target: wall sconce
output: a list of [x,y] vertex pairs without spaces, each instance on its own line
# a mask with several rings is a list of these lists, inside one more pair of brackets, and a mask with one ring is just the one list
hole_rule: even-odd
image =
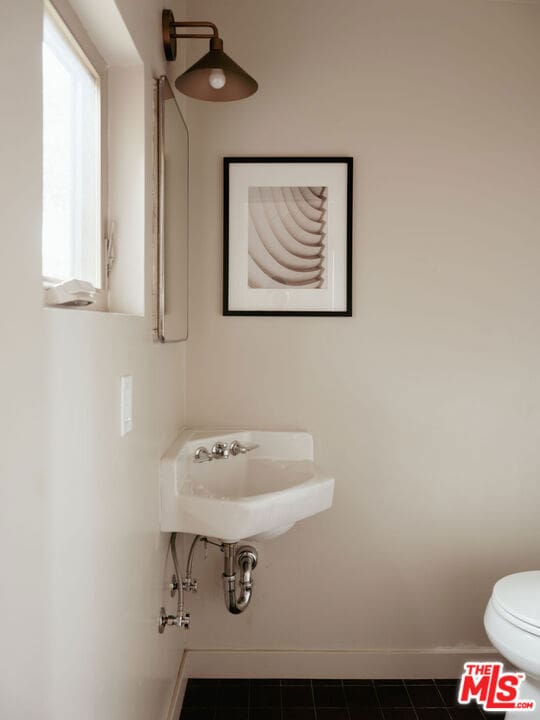
[[[216,25],[210,22],[202,21],[190,21],[176,22],[172,10],[164,9],[162,13],[163,40],[166,59],[170,61],[176,60],[177,44],[177,39],[184,38],[195,38],[210,39],[210,51],[175,80],[175,86],[182,93],[193,98],[209,101],[232,101],[245,98],[255,93],[258,88],[257,82],[229,57],[223,51],[223,42],[220,37]],[[213,32],[202,34],[184,33],[178,34],[175,28],[210,28]]]

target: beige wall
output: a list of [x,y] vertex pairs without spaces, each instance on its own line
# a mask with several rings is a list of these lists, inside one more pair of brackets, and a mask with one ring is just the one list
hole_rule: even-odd
[[[220,591],[220,559],[213,553],[199,574],[201,593],[190,601],[193,619],[190,648],[247,648],[398,649],[487,644],[481,617],[494,580],[506,573],[539,566],[540,379],[540,142],[540,5],[482,0],[265,0],[202,0],[187,3],[191,16],[210,18],[220,27],[227,52],[259,80],[260,92],[247,101],[231,104],[189,103],[192,150],[191,325],[187,370],[188,424],[311,429],[320,463],[337,477],[334,509],[303,523],[278,540],[262,544],[253,608],[239,618],[226,615]],[[222,228],[221,160],[223,155],[352,155],[355,159],[354,224],[354,318],[238,318],[221,316]]]
[[[253,607],[240,618],[227,615],[222,604],[218,557],[211,555],[200,575],[201,594],[188,600],[193,616],[189,647],[389,649],[485,643],[480,617],[493,580],[504,573],[536,566],[540,539],[537,524],[540,402],[538,329],[540,294],[538,96],[540,9],[537,4],[460,0],[297,2],[202,1],[189,3],[187,14],[217,21],[231,55],[260,81],[261,91],[247,102],[221,106],[190,102],[188,112],[192,143],[192,290],[186,414],[184,388],[187,346],[162,347],[151,344],[150,297],[151,199],[151,75],[162,73],[158,2],[117,3],[144,63],[145,261],[145,318],[42,310],[40,281],[41,163],[40,61],[41,1],[5,2],[0,41],[0,81],[2,92],[0,196],[2,200],[0,431],[1,633],[0,714],[13,720],[163,718],[186,636],[171,631],[159,638],[154,621],[167,592],[166,541],[158,532],[158,460],[182,424],[308,428],[315,434],[319,462],[336,474],[335,508],[263,546]],[[221,158],[224,154],[352,154],[356,160],[355,217],[355,313],[353,319],[221,318]],[[118,437],[119,375],[134,374],[135,430],[123,440]]]
[[[145,256],[145,318],[43,309],[41,282],[41,1],[5,2],[0,39],[0,81],[4,100],[1,121],[1,282],[0,465],[2,577],[0,596],[0,715],[11,720],[63,720],[69,718],[119,720],[163,720],[182,654],[183,634],[171,631],[159,637],[156,622],[161,603],[174,607],[166,587],[172,569],[166,562],[166,543],[158,524],[158,460],[184,421],[185,345],[163,346],[153,345],[151,326],[152,130],[152,77],[165,71],[160,42],[160,2],[118,3],[144,64],[143,93],[134,125],[141,131],[139,155],[143,197],[136,198],[144,224],[139,224]],[[134,375],[134,431],[124,439],[119,436],[119,379],[122,374]],[[100,0],[99,13],[108,11],[110,0]]]

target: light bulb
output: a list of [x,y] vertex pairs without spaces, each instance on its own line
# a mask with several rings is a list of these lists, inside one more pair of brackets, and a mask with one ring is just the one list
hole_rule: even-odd
[[222,69],[216,68],[211,70],[209,77],[209,83],[212,88],[218,90],[224,87],[226,83],[226,78],[225,74]]

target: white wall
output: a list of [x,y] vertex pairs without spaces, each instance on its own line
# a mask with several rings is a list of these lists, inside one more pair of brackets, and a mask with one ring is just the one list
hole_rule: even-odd
[[[228,104],[189,103],[192,148],[191,333],[188,349],[188,419],[191,426],[239,426],[310,429],[314,434],[319,462],[337,477],[334,509],[305,522],[278,540],[262,544],[254,603],[244,616],[232,617],[224,610],[219,577],[221,559],[212,553],[199,577],[201,593],[191,601],[190,648],[414,649],[487,644],[481,617],[494,580],[503,574],[539,566],[540,346],[540,143],[540,5],[482,0],[296,0],[200,0],[188,3],[190,14],[216,21],[225,41],[225,50],[260,82],[260,92],[246,101]],[[222,156],[223,155],[352,155],[355,159],[354,224],[354,318],[238,318],[221,316],[222,258]]]
[[[159,346],[152,343],[151,298],[152,161],[152,77],[166,71],[161,48],[161,2],[117,3],[144,64],[143,123],[140,150],[144,227],[138,226],[144,237],[145,275],[145,317],[43,309],[41,285],[41,1],[5,2],[0,39],[2,97],[2,240],[1,329],[2,339],[0,384],[2,549],[0,715],[11,720],[66,719],[148,720],[164,718],[182,654],[184,635],[171,630],[161,637],[156,630],[160,604],[174,605],[166,589],[172,568],[166,562],[167,538],[160,535],[158,521],[158,460],[184,421],[185,345]],[[124,439],[119,437],[119,377],[130,373],[134,379],[134,431]],[[19,42],[24,27],[24,50]]]
[[[41,133],[39,122],[41,111],[41,24],[40,3],[36,0],[2,13],[0,52],[0,85],[2,96],[0,194],[1,220],[0,265],[2,269],[0,327],[1,346],[0,355],[0,535],[1,580],[0,599],[0,714],[6,717],[35,719],[38,707],[45,705],[47,682],[46,644],[48,603],[47,584],[47,496],[46,492],[44,418],[45,368],[40,360],[44,352],[45,339],[41,313],[41,177],[40,173]],[[25,53],[21,53],[20,38],[21,22],[24,26],[27,40]]]

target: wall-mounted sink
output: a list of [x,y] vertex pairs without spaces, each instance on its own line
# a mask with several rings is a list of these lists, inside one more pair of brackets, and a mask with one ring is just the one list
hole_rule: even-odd
[[[245,539],[268,539],[284,533],[298,521],[332,507],[334,479],[319,472],[313,460],[313,440],[310,434],[303,432],[240,431],[203,431],[185,430],[162,459],[160,467],[160,522],[162,531],[192,533],[221,539],[226,542],[235,542]],[[224,457],[212,456],[212,449],[218,442],[225,445]],[[199,452],[196,462],[196,451],[201,447],[208,450],[213,459],[208,462],[205,452]],[[239,443],[232,449],[243,448],[235,455],[228,452],[235,440]]]

